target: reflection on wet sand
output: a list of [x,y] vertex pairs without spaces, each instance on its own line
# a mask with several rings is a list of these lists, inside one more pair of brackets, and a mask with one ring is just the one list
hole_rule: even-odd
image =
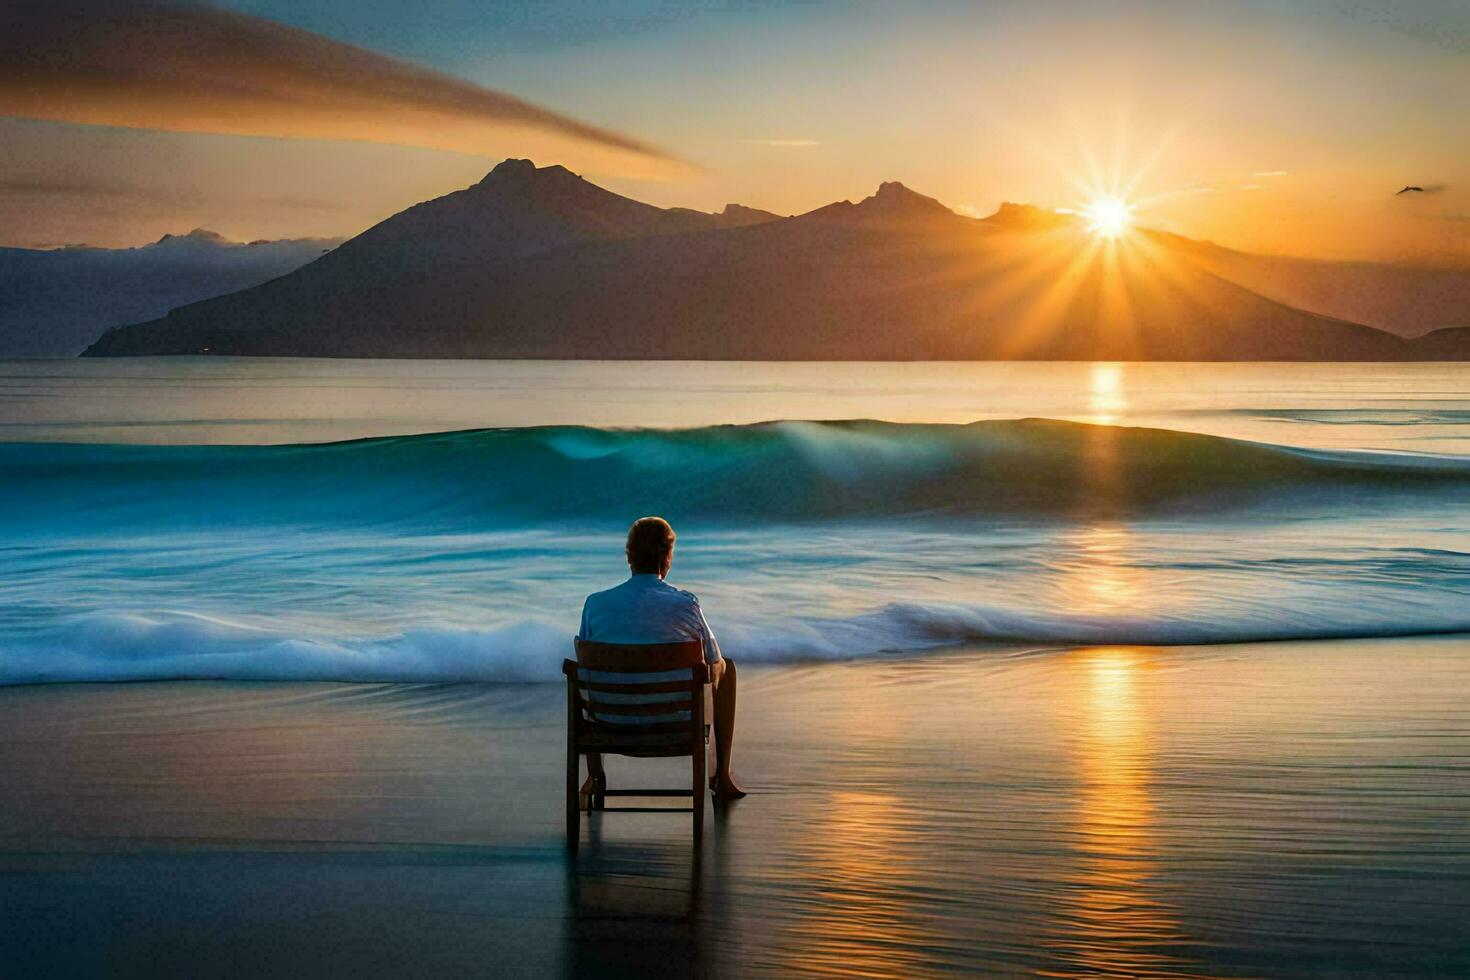
[[1104,648],[1064,651],[974,649],[896,660],[749,671],[738,756],[756,792],[733,808],[717,808],[697,858],[686,814],[592,816],[578,857],[566,855],[560,814],[565,691],[538,685],[453,686],[177,684],[43,686],[0,689],[0,909],[0,973],[18,976],[172,975],[683,976],[1182,975],[1467,975],[1465,846],[1470,641],[1462,637],[1194,649]]
[[1081,784],[1077,812],[1078,869],[1062,897],[1061,933],[1055,946],[1080,974],[1167,975],[1184,965],[1167,950],[1183,941],[1177,922],[1151,882],[1158,849],[1153,834],[1154,808],[1150,787],[1153,747],[1148,715],[1138,690],[1141,672],[1148,669],[1147,653],[1131,648],[1091,648],[1070,654],[1079,684],[1076,695],[1080,727],[1076,753]]
[[602,814],[589,816],[589,841],[582,856],[565,858],[566,896],[563,973],[568,976],[641,975],[656,963],[663,974],[690,976],[708,976],[717,958],[704,903],[704,877],[719,869],[708,869],[688,842],[657,833],[657,820],[668,821],[678,817],[649,818],[652,831],[643,839],[606,840],[601,832]]
[[786,947],[800,956],[785,968],[806,972],[846,974],[860,963],[866,976],[910,976],[925,965],[931,942],[919,925],[913,903],[913,889],[922,871],[909,867],[903,855],[904,844],[912,839],[912,822],[903,816],[908,806],[897,796],[877,792],[838,790],[828,794],[820,833],[808,841],[807,865],[799,871],[820,883],[810,896],[816,907],[797,919]]
[[[976,969],[980,960],[961,951],[970,924],[989,917],[974,904],[946,902],[944,895],[970,891],[982,877],[967,857],[966,843],[987,839],[976,833],[978,809],[967,792],[976,732],[965,720],[974,698],[963,686],[910,670],[881,673],[811,670],[786,675],[780,694],[751,699],[742,723],[781,750],[764,756],[747,749],[746,765],[768,780],[730,821],[732,834],[719,837],[740,877],[720,883],[739,892],[733,904],[758,909],[759,929],[740,929],[748,972],[757,975],[924,976],[942,968]],[[795,713],[777,708],[779,697],[799,696],[807,707]],[[783,770],[796,778],[771,782],[771,775]],[[911,762],[917,756],[927,760],[921,774]]]

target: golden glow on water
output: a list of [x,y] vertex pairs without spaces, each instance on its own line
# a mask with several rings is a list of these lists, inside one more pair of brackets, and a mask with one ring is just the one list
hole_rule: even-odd
[[905,976],[922,967],[930,934],[918,926],[909,891],[919,873],[908,866],[901,853],[913,830],[912,804],[890,794],[836,789],[828,795],[820,832],[812,838],[809,865],[800,871],[822,883],[817,895],[821,906],[819,914],[803,917],[794,931],[792,948],[800,954],[790,967],[807,972],[849,975],[858,963],[866,976]]
[[1077,552],[1077,558],[1067,565],[1063,582],[1069,607],[1075,612],[1086,615],[1107,615],[1140,614],[1148,608],[1142,575],[1133,567],[1128,558],[1132,537],[1125,525],[1103,523],[1081,527],[1065,533],[1063,540]]
[[1132,857],[1132,844],[1144,837],[1151,810],[1147,789],[1149,754],[1147,726],[1138,702],[1136,673],[1139,669],[1139,653],[1126,648],[1103,648],[1082,651],[1077,655],[1086,675],[1085,717],[1080,764],[1084,781],[1082,819],[1089,846],[1111,856]]
[[1140,691],[1149,663],[1147,653],[1131,648],[1094,648],[1077,651],[1068,658],[1077,680],[1075,709],[1081,718],[1076,760],[1081,784],[1076,813],[1078,869],[1062,898],[1060,949],[1076,966],[1078,974],[1156,975],[1180,964],[1159,947],[1181,941],[1178,923],[1151,881],[1157,846],[1154,835],[1154,802],[1151,788],[1153,737],[1145,701]]
[[1089,376],[1088,405],[1091,414],[1087,420],[1106,425],[1116,424],[1128,407],[1123,388],[1123,365],[1109,362],[1098,362],[1091,365]]
[[[766,840],[763,856],[772,874],[795,890],[770,910],[760,942],[772,958],[768,965],[775,976],[823,974],[835,976],[906,977],[922,972],[938,938],[934,923],[916,903],[926,878],[930,856],[922,840],[927,828],[922,797],[909,793],[907,783],[890,779],[889,753],[913,739],[916,720],[906,704],[883,706],[865,693],[836,699],[819,715],[822,738],[846,741],[866,776],[840,783],[828,779],[842,767],[822,751],[822,772],[803,801],[790,800],[793,835]],[[805,739],[814,718],[769,719],[780,727],[782,739]],[[746,801],[734,808],[738,817]]]

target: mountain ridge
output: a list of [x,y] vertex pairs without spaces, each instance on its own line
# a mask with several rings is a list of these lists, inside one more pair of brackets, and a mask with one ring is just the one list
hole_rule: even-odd
[[202,228],[182,234],[166,234],[154,242],[126,248],[75,246],[47,249],[0,248],[0,358],[71,357],[81,352],[111,326],[165,315],[171,310],[205,298],[227,294],[274,279],[305,265],[340,243],[341,239],[288,239],[239,243]]
[[561,167],[508,159],[471,187],[407,208],[289,275],[246,290],[175,309],[163,318],[109,331],[85,353],[95,356],[199,353],[323,356],[917,360],[928,359],[1417,360],[1429,348],[1460,358],[1458,336],[1441,336],[1425,347],[1372,327],[1303,311],[1224,278],[1172,245],[1146,249],[1091,240],[1075,217],[1006,204],[986,219],[967,217],[893,180],[859,202],[842,201],[786,218],[732,204],[719,214],[649,205],[601,188]]
[[1321,314],[1361,322],[1408,338],[1420,337],[1442,328],[1470,327],[1470,268],[1345,260],[1331,260],[1247,253],[1211,242],[1196,241],[1168,233],[1154,232],[1155,236],[1170,238],[1175,246],[1191,254],[1200,265],[1267,297]]

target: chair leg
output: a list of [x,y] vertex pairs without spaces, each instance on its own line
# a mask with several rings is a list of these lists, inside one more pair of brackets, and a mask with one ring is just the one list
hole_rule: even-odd
[[701,739],[693,754],[692,763],[692,782],[693,838],[697,848],[702,840],[703,835],[705,804],[708,790],[706,784],[706,748]]
[[574,742],[569,739],[566,780],[566,841],[568,850],[575,855],[578,849],[580,834],[580,805],[578,780],[580,765]]

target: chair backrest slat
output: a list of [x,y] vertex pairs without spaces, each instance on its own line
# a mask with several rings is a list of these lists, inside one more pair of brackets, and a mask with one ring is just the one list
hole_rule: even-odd
[[601,720],[585,723],[584,728],[585,732],[594,734],[598,733],[624,735],[680,734],[687,738],[689,734],[689,719],[679,721],[665,721],[651,722],[635,719],[631,723],[613,722]]
[[616,683],[587,680],[579,677],[577,685],[580,689],[609,695],[614,694],[647,695],[662,693],[685,693],[697,686],[701,686],[698,682],[691,679],[642,683]]
[[672,701],[633,702],[621,701],[608,702],[604,701],[595,702],[599,718],[608,715],[618,715],[620,721],[625,718],[631,719],[635,716],[669,715],[673,713],[682,713],[686,716],[693,709],[694,703],[692,699],[686,696]]
[[[574,686],[587,723],[597,725],[615,725],[619,734],[666,733],[669,725],[688,725],[692,719],[693,697],[704,697],[695,669],[702,675],[704,662],[703,643],[698,639],[677,643],[640,645],[608,644],[578,638],[575,642],[578,667]],[[679,671],[687,672],[683,679],[672,675]]]
[[633,674],[667,671],[691,667],[704,663],[702,642],[698,640],[643,645],[613,644],[584,640],[579,637],[576,641],[577,660],[580,666],[594,670]]

